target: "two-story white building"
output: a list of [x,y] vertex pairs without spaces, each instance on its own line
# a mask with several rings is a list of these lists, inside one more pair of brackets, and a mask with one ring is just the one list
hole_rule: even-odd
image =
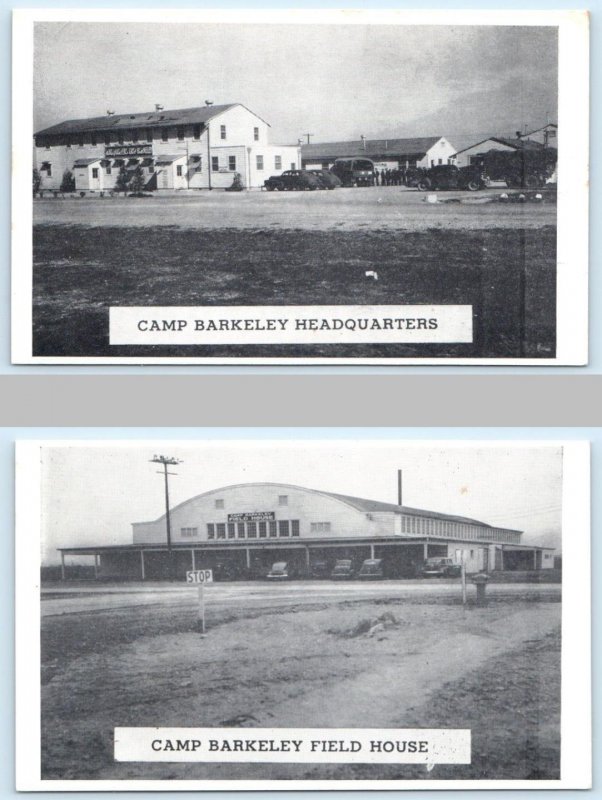
[[65,121],[35,133],[35,165],[41,177],[41,190],[59,191],[66,171],[74,175],[76,191],[97,193],[115,190],[120,172],[125,169],[130,175],[139,168],[143,173],[145,191],[167,191],[193,189],[224,189],[232,186],[234,174],[238,173],[245,188],[261,188],[266,177],[301,167],[300,147],[269,144],[269,123],[243,105],[237,103],[226,105],[208,105],[188,109],[164,110],[158,105],[154,111],[134,114],[107,114],[101,117]]
[[357,567],[367,558],[383,559],[387,577],[416,577],[416,567],[429,557],[449,557],[466,565],[467,571],[552,568],[552,551],[541,547],[522,544],[520,531],[491,526],[473,519],[280,483],[244,483],[219,488],[197,495],[170,510],[170,548],[167,541],[167,522],[165,514],[154,521],[133,523],[133,539],[130,545],[61,548],[63,563],[66,555],[94,555],[97,576],[101,578],[150,579],[173,577],[183,579],[188,569],[213,568],[219,577],[262,577],[274,561],[287,561],[294,576],[305,577],[314,576],[318,563],[328,575],[337,559],[352,559]]

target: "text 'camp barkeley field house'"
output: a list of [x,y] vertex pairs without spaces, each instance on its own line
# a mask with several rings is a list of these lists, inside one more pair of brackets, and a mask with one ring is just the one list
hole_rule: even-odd
[[65,555],[94,556],[96,577],[104,579],[184,579],[187,569],[212,568],[217,579],[264,577],[275,561],[288,561],[290,577],[312,577],[318,564],[331,569],[337,559],[352,559],[358,567],[367,558],[383,559],[385,577],[415,577],[417,568],[427,557],[446,556],[459,563],[463,560],[468,572],[500,570],[550,569],[554,564],[552,548],[521,544],[522,531],[496,527],[473,519],[280,483],[245,483],[218,488],[195,496],[170,510],[171,549],[167,547],[167,515],[153,521],[133,523],[133,542],[125,545],[60,548],[65,578]]
[[37,132],[35,136],[35,161],[41,180],[40,190],[60,191],[64,173],[69,171],[75,179],[75,190],[85,192],[111,191],[116,188],[120,173],[124,168],[130,175],[139,168],[144,179],[144,189],[150,191],[223,188],[232,187],[234,174],[239,173],[243,188],[262,187],[266,176],[301,167],[300,147],[287,145],[278,146],[269,143],[269,124],[241,103],[224,105],[207,104],[200,107],[166,111],[158,104],[153,112],[117,114],[110,112],[101,117],[65,121]]

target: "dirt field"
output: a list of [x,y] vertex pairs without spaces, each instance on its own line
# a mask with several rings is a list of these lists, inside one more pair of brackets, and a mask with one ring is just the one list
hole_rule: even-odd
[[[302,604],[283,603],[210,606],[209,631],[204,639],[195,630],[194,606],[138,606],[44,617],[42,629],[42,680],[43,776],[48,779],[222,778],[385,778],[556,778],[559,772],[560,606],[558,592],[540,595],[539,601],[526,600],[533,588],[512,586],[513,592],[484,608],[468,607],[423,593],[409,603],[394,597],[351,601],[342,598]],[[413,765],[396,767],[291,765],[115,764],[112,759],[112,733],[114,726],[237,727],[471,727],[474,759],[470,766],[439,766],[431,773]]]
[[[251,204],[240,217],[224,204],[220,220],[215,219],[215,207],[223,201],[192,198],[142,201],[126,200],[40,201],[35,206],[33,297],[33,348],[35,356],[268,357],[380,358],[429,357],[551,358],[555,355],[556,258],[555,208],[543,205],[433,206],[417,203],[381,214],[377,196],[357,190],[353,196],[373,198],[370,215],[353,220],[357,209],[345,201],[331,208],[331,194],[247,195],[239,201]],[[108,307],[139,305],[340,305],[356,304],[473,304],[474,341],[470,344],[391,345],[211,346],[109,346]],[[303,212],[291,222],[290,207],[300,203]],[[378,273],[378,282],[365,274],[373,269]],[[308,217],[304,203],[316,202]],[[311,229],[312,212],[321,219]]]

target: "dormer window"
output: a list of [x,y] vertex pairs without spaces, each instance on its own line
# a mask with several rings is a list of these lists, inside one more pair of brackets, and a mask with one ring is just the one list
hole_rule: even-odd
[[222,499],[216,499],[215,502],[215,508],[218,509],[224,509],[224,500]]
[[278,505],[282,507],[283,506],[288,506],[288,495],[281,495],[279,496],[278,497]]
[[224,140],[227,138],[226,135],[226,126],[224,125],[220,125],[220,139]]

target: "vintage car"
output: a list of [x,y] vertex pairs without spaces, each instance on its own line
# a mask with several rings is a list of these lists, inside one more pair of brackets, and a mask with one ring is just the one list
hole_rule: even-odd
[[317,560],[312,562],[310,568],[309,573],[310,577],[315,578],[326,578],[330,576],[330,571],[328,561],[324,560]]
[[420,577],[461,577],[461,565],[454,562],[452,558],[446,557],[432,557],[427,559],[420,567],[418,573]]
[[353,186],[374,186],[374,164],[370,159],[362,158],[341,158],[336,160],[330,170],[330,172],[338,177],[344,186],[348,187]]
[[332,190],[341,186],[342,182],[338,176],[328,170],[322,169],[313,169],[307,171],[309,172],[317,177],[320,183],[319,189],[325,189]]
[[434,190],[463,190],[476,191],[483,188],[487,185],[487,180],[481,167],[477,165],[472,165],[464,167],[459,167],[449,164],[447,165],[437,165],[427,170],[417,183],[418,188],[423,191]]
[[384,577],[383,564],[382,559],[365,559],[358,573],[358,578],[368,580],[382,579]]
[[286,170],[280,175],[276,176],[272,176],[264,181],[265,188],[270,191],[315,190],[320,188],[320,181],[318,177],[310,172],[305,170]]
[[273,580],[285,580],[289,578],[288,563],[286,562],[275,562],[272,566],[268,574],[267,573],[267,578]]
[[337,560],[330,576],[331,578],[336,580],[353,578],[354,574],[353,563],[351,559],[345,559],[343,560]]

